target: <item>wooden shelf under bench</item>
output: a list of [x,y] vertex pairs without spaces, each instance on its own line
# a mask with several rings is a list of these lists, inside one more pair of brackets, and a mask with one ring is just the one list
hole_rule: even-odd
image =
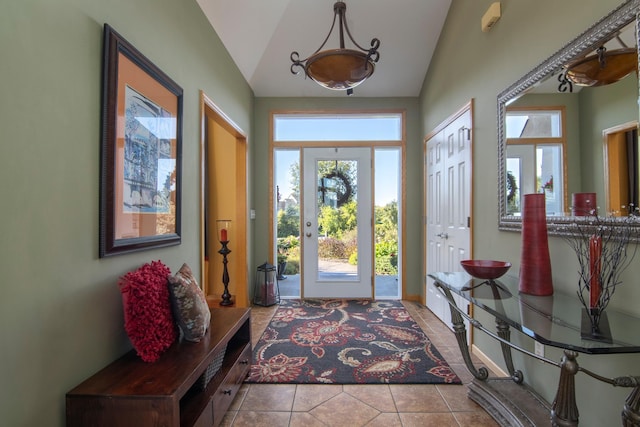
[[[199,343],[183,341],[174,343],[155,363],[145,363],[132,350],[69,391],[66,396],[66,408],[67,426],[116,427],[178,426],[185,427],[218,426],[250,369],[252,353],[251,347],[250,308],[213,308],[209,330]],[[227,349],[220,368],[203,390],[198,380],[219,353]]]

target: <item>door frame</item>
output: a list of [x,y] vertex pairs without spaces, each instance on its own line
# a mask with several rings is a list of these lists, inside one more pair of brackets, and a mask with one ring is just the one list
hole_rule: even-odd
[[[280,148],[299,149],[317,147],[358,147],[385,148],[400,147],[401,168],[400,173],[399,218],[400,224],[399,233],[400,245],[399,249],[403,255],[399,260],[398,273],[401,288],[400,299],[419,301],[421,295],[407,295],[405,282],[406,272],[406,159],[406,109],[364,109],[348,110],[336,109],[334,110],[270,110],[269,125],[269,140],[268,157],[269,179],[269,235],[270,249],[268,255],[268,261],[274,265],[276,250],[276,220],[273,209],[276,197],[274,170],[274,150]],[[400,114],[402,118],[402,140],[396,141],[275,141],[274,132],[274,116],[279,115],[308,114],[347,115],[370,114],[376,114],[393,113]],[[375,166],[372,171],[375,175]],[[299,227],[302,231],[302,222]]]
[[[243,130],[228,117],[204,92],[200,90],[200,116],[201,120],[200,139],[200,208],[199,228],[201,271],[201,285],[209,306],[219,305],[223,288],[221,279],[222,257],[217,254],[219,248],[215,246],[218,242],[215,236],[215,217],[206,214],[210,196],[207,192],[207,180],[219,178],[220,182],[230,177],[217,176],[221,173],[211,166],[212,162],[207,153],[217,142],[207,123],[212,121],[224,135],[224,139],[233,139],[235,148],[231,156],[235,159],[229,166],[233,173],[234,189],[221,196],[225,199],[224,207],[220,202],[218,213],[233,220],[233,239],[229,244],[232,251],[228,265],[228,272],[230,277],[229,288],[235,305],[239,307],[249,307],[248,280],[248,231],[249,219],[248,215],[247,138]],[[207,246],[211,260],[207,259]],[[214,176],[207,178],[211,170]]]
[[[473,225],[474,221],[473,208],[474,183],[473,176],[473,150],[474,146],[473,141],[474,117],[473,98],[456,112],[435,127],[432,131],[427,134],[423,140],[423,194],[422,213],[423,217],[422,226],[422,242],[423,254],[422,271],[423,287],[422,304],[427,306],[427,287],[428,283],[427,276],[428,243],[427,236],[427,229],[428,225],[426,208],[427,208],[428,193],[426,184],[428,176],[427,163],[428,148],[427,145],[430,140],[445,129],[460,117],[468,112],[471,115],[470,144],[471,155],[470,156],[471,166],[470,175],[469,214],[469,256],[473,259]],[[473,312],[473,305],[470,305],[470,316]],[[468,334],[471,335],[471,331],[467,330]]]
[[[626,142],[624,139],[626,133],[638,129],[638,121],[631,121],[602,130],[603,138],[604,177],[605,213],[620,211],[619,206],[628,205],[628,200],[624,201],[623,190],[628,192],[628,170],[626,164],[622,164],[619,156],[621,148]],[[629,213],[621,212],[621,215],[628,215]],[[623,150],[626,157],[626,146]]]

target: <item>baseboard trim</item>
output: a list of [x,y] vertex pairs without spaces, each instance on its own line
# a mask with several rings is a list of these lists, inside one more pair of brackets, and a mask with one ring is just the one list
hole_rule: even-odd
[[471,349],[472,354],[476,355],[495,375],[503,377],[509,377],[510,375],[506,372],[494,362],[485,354],[474,344],[472,344]]

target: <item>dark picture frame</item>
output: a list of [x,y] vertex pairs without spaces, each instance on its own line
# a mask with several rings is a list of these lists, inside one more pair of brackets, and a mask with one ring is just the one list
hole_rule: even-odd
[[181,240],[181,170],[183,89],[108,25],[104,24],[103,48],[100,189],[100,224],[99,257],[103,257],[160,247],[179,245]]

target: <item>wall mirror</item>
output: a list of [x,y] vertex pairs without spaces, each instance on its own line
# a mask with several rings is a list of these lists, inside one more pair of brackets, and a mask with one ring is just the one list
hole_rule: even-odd
[[[638,152],[637,133],[639,113],[638,104],[638,26],[637,17],[640,12],[640,0],[628,0],[556,52],[498,95],[498,188],[499,230],[516,231],[521,230],[520,201],[524,193],[545,192],[547,203],[547,221],[550,234],[562,234],[562,227],[553,227],[571,222],[583,222],[588,225],[588,216],[576,210],[577,202],[586,194],[594,196],[599,215],[625,216],[630,203],[638,207]],[[625,165],[616,162],[616,150],[621,151],[618,140],[624,140],[623,145],[635,151],[628,154]]]

